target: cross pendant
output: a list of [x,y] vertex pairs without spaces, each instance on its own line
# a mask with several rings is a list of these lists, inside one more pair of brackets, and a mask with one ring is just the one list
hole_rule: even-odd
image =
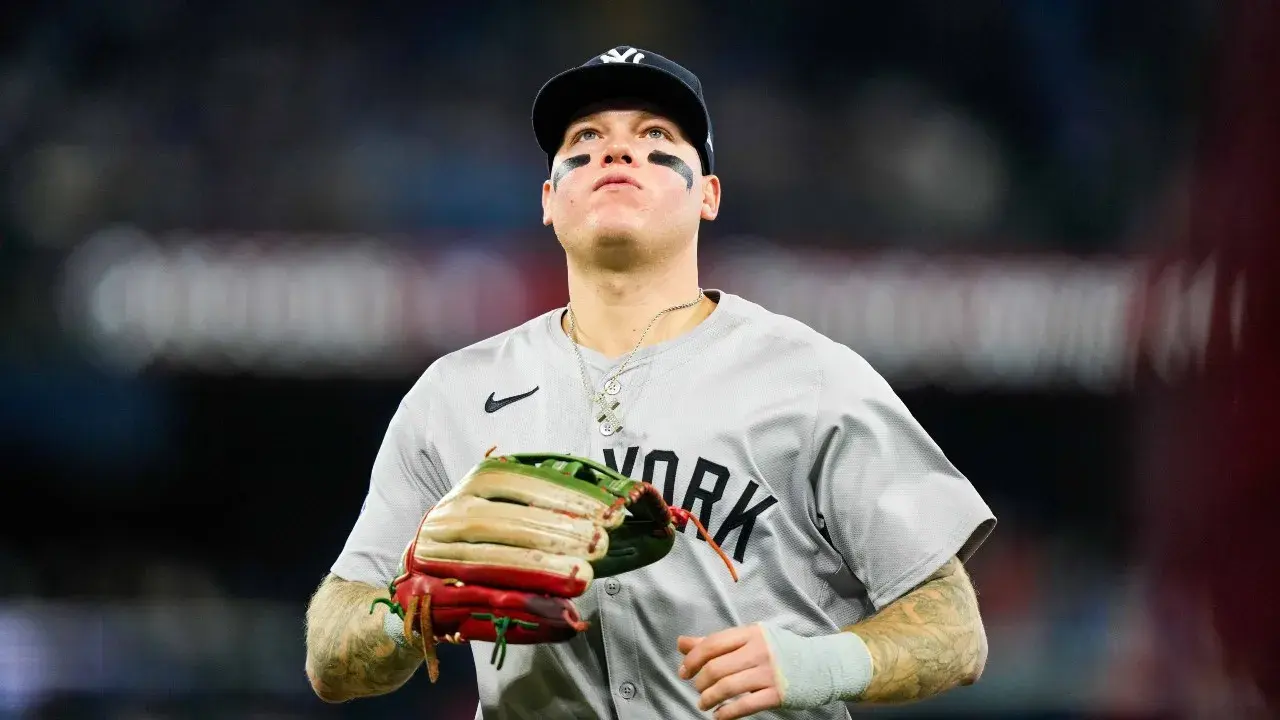
[[604,423],[607,419],[613,427],[615,432],[622,429],[621,423],[614,412],[620,405],[620,401],[614,400],[610,403],[608,398],[602,393],[598,393],[594,399],[595,403],[599,406],[601,411],[596,418],[598,422]]

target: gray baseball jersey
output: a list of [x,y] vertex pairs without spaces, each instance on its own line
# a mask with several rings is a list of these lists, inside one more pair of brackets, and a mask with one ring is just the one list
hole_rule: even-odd
[[[726,292],[707,291],[719,304],[704,322],[683,336],[639,350],[614,385],[606,382],[622,361],[582,349],[591,388],[613,390],[622,430],[602,429],[557,309],[500,335],[447,355],[431,365],[399,405],[374,464],[366,503],[332,572],[341,577],[383,587],[397,574],[399,561],[423,514],[494,445],[498,453],[555,451],[590,457],[658,486],[668,503],[692,510],[735,563],[741,579],[737,583],[691,523],[667,557],[645,569],[594,582],[576,602],[591,629],[569,643],[510,647],[501,671],[490,664],[491,643],[472,642],[480,700],[476,718],[614,718],[636,720],[701,717],[693,684],[679,679],[677,639],[764,620],[803,635],[831,634],[868,616],[924,580],[954,554],[967,560],[994,527],[994,515],[966,478],[956,470],[883,379],[857,354],[802,324]],[[845,718],[849,709],[838,704],[806,713],[763,713],[759,717]]]

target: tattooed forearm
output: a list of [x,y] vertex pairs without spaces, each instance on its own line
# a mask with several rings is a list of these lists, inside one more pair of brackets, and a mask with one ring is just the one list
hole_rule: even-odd
[[928,698],[960,685],[967,685],[977,681],[986,662],[987,643],[974,589],[960,561],[955,557],[920,586],[884,608],[876,615],[849,628],[865,641],[873,658],[874,676],[861,701],[869,703],[900,703]]
[[387,610],[380,604],[370,615],[370,605],[375,598],[386,597],[388,592],[362,583],[344,581],[330,574],[321,584],[311,601],[306,614],[306,672],[317,695],[326,702],[344,702],[355,698],[389,693],[403,685],[423,662],[421,651],[399,648],[383,629],[383,617]]

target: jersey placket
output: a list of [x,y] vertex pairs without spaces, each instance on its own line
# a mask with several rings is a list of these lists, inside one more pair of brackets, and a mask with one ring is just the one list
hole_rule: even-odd
[[647,720],[654,717],[653,709],[646,697],[637,636],[635,632],[636,624],[627,620],[634,617],[631,595],[623,580],[617,577],[609,577],[595,581],[602,584],[602,590],[598,593],[599,603],[599,621],[611,685],[610,691],[619,720]]
[[[632,607],[632,597],[626,586],[624,577],[608,577],[595,580],[599,605],[598,618],[611,687],[609,691],[619,720],[648,720],[655,717],[652,706],[646,697],[638,641]],[[598,419],[592,443],[594,457],[603,457],[605,449],[626,445],[636,428],[627,422],[627,411],[634,409],[634,402],[627,401],[638,394],[639,387],[631,387],[648,362],[631,364],[617,379],[613,377],[616,366],[604,373],[596,383],[595,390],[618,404],[616,419],[621,425],[620,429],[604,428],[613,418]]]

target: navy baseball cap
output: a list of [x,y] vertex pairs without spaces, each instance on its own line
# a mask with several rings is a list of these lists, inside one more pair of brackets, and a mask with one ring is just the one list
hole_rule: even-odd
[[583,64],[560,73],[545,83],[535,98],[532,114],[533,127],[540,148],[547,154],[549,171],[555,154],[562,143],[564,131],[582,109],[593,103],[620,98],[633,98],[654,104],[677,123],[698,151],[704,176],[713,174],[714,154],[711,123],[700,81],[693,73],[676,63],[655,53],[629,46],[620,46],[593,57]]

